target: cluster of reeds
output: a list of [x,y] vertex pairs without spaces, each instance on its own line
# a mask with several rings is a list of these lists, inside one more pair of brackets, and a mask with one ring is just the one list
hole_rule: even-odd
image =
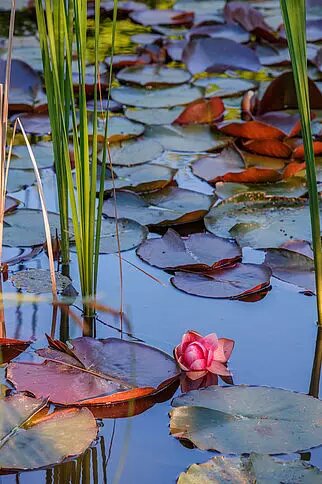
[[307,181],[309,196],[313,246],[315,269],[318,321],[319,325],[322,325],[322,253],[320,227],[320,205],[317,187],[314,151],[312,137],[307,65],[306,28],[306,4],[305,0],[281,0],[281,6],[288,43],[291,60],[299,111],[301,120],[301,127],[305,153]]
[[[88,119],[86,89],[86,70],[87,60],[86,56],[88,35],[87,24],[87,0],[36,0],[35,4],[42,57],[49,115],[51,124],[60,213],[62,261],[65,266],[69,261],[69,241],[73,238],[76,248],[82,297],[88,299],[96,296],[97,284],[105,172],[108,156],[107,144],[108,134],[108,112],[99,114],[99,62],[98,55],[100,23],[100,0],[95,0],[94,31],[94,69],[95,73],[94,96],[94,107],[91,124]],[[105,122],[102,162],[98,178],[98,141],[97,124],[99,115],[104,117]],[[117,1],[115,1],[111,52],[113,56],[117,8]],[[72,63],[74,57],[77,61],[78,71],[78,86],[75,90],[73,78],[75,74]],[[88,317],[94,316],[92,306],[84,304],[84,314]],[[96,197],[98,182],[100,186],[98,201]],[[74,177],[71,156],[75,163]],[[72,228],[69,223],[69,214],[72,221]],[[110,69],[110,85],[112,74]]]

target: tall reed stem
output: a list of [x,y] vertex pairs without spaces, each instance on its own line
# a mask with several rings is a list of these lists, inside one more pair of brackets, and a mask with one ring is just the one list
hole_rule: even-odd
[[318,324],[322,326],[322,249],[321,244],[320,221],[319,196],[317,190],[316,173],[314,152],[312,138],[307,66],[306,31],[306,7],[305,0],[280,0],[291,60],[300,116],[305,155],[307,179],[309,194],[311,225],[314,256],[318,320]]

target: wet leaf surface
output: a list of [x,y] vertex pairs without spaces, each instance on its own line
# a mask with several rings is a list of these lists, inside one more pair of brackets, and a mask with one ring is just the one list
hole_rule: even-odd
[[119,103],[129,106],[148,108],[165,108],[188,104],[203,97],[203,89],[186,84],[186,85],[160,89],[152,89],[148,90],[141,88],[127,86],[123,86],[112,89],[111,94],[112,98]]
[[155,25],[189,25],[193,22],[194,14],[190,12],[168,10],[164,9],[164,10],[151,9],[138,12],[134,12],[130,15],[131,19],[140,24],[148,26]]
[[147,87],[152,87],[172,85],[183,84],[189,81],[191,77],[190,73],[182,69],[165,67],[158,65],[149,65],[147,66],[127,67],[118,72],[116,76],[119,81],[129,83],[136,84]]
[[30,346],[31,342],[29,341],[24,341],[16,339],[10,338],[6,338],[2,337],[0,340],[0,365],[7,363],[18,356],[26,350]]
[[295,198],[304,196],[307,192],[306,180],[301,177],[291,177],[286,180],[278,181],[274,183],[242,183],[220,182],[216,183],[216,195],[223,200],[242,193],[253,192],[262,192],[267,195],[282,196],[282,197]]
[[46,400],[32,398],[23,394],[16,394],[0,399],[1,423],[1,438],[0,467],[1,471],[38,469],[54,465],[62,462],[68,458],[76,456],[84,452],[96,437],[97,433],[97,425],[92,413],[86,408],[79,409],[57,410],[50,414],[46,404]]
[[281,249],[267,249],[265,258],[265,262],[272,270],[273,276],[284,281],[298,286],[310,291],[315,292],[315,281],[314,262],[312,258],[294,251],[280,248]]
[[[140,123],[137,123],[128,119],[124,116],[110,116],[108,123],[108,140],[110,143],[119,142],[128,139],[137,137],[143,134],[144,130],[144,126]],[[99,116],[98,121],[98,139],[103,142],[105,138],[105,119]],[[90,132],[93,130],[90,123],[89,128]]]
[[174,122],[174,123],[182,125],[197,124],[211,124],[218,120],[222,118],[225,109],[223,103],[221,99],[217,97],[214,97],[208,100],[204,99],[195,101],[187,106],[185,109]]
[[[53,146],[51,142],[40,142],[42,143],[32,144],[31,147],[39,169],[46,168],[53,166],[54,162]],[[10,170],[32,170],[32,165],[29,153],[26,145],[16,145],[13,149],[12,156],[10,164]]]
[[36,183],[35,175],[33,170],[22,170],[10,169],[9,171],[7,185],[7,192],[10,193],[16,192]]
[[38,350],[38,355],[44,358],[44,362],[40,364],[28,363],[11,363],[7,370],[7,377],[17,389],[22,388],[31,392],[37,396],[46,394],[51,402],[67,405],[95,406],[122,403],[154,394],[172,384],[180,376],[174,359],[162,351],[144,344],[132,342],[114,338],[104,339],[95,339],[88,337],[81,337],[70,341],[70,347],[59,341],[49,339],[50,347]]
[[205,88],[205,94],[207,97],[214,96],[223,97],[238,96],[246,92],[257,88],[256,84],[250,81],[242,79],[235,78],[219,77],[212,77],[203,77],[199,79],[196,79],[193,83],[195,86]]
[[265,196],[265,194],[253,192],[234,196],[213,207],[205,218],[205,225],[208,230],[218,236],[230,238],[231,237],[236,238],[240,245],[256,248],[273,248],[278,247],[288,240],[311,240],[311,232],[309,220],[309,210],[308,201],[303,199],[294,199],[279,197]]
[[140,139],[125,141],[120,143],[110,144],[110,152],[113,165],[126,166],[132,166],[142,164],[154,160],[163,154],[163,147],[156,141],[150,139],[146,139],[138,138]]
[[210,73],[215,72],[220,73],[229,70],[237,70],[256,71],[260,70],[261,66],[258,58],[254,51],[229,39],[199,38],[201,39],[191,39],[184,49],[182,59],[191,73],[195,74],[206,71]]
[[274,388],[238,386],[232,387],[224,387],[213,386],[208,388],[191,392],[174,399],[172,403],[174,408],[171,412],[170,429],[173,436],[190,440],[200,449],[205,450],[211,449],[228,454],[238,454],[256,452],[266,454],[289,453],[307,449],[320,445],[322,438],[322,430],[320,418],[322,404],[320,400],[302,394]]
[[138,122],[140,122],[149,126],[154,125],[163,125],[172,124],[183,111],[185,107],[181,106],[180,107],[166,108],[153,108],[149,109],[147,108],[143,109],[137,108],[125,108],[125,114],[128,118]]
[[246,30],[239,26],[235,24],[225,24],[213,25],[203,25],[194,27],[190,29],[187,36],[188,38],[197,37],[225,38],[233,40],[239,43],[246,43],[250,40],[250,36]]
[[238,299],[254,293],[259,292],[270,285],[271,270],[266,265],[246,264],[238,263],[234,265],[226,268],[212,270],[202,274],[198,274],[189,272],[176,272],[174,277],[171,278],[171,283],[178,289],[192,295],[210,298],[223,299]]
[[233,482],[237,484],[242,484],[246,482],[252,483],[271,482],[282,482],[285,484],[292,484],[295,482],[300,482],[304,484],[317,484],[321,481],[322,475],[321,471],[317,468],[301,460],[289,461],[280,460],[266,455],[256,454],[252,454],[248,457],[244,456],[238,457],[230,457],[216,456],[204,463],[191,465],[186,472],[180,474],[177,484],[205,484],[209,482],[224,483]]
[[[28,269],[16,272],[10,277],[11,281],[16,288],[24,292],[37,294],[46,293],[51,293],[52,289],[52,285],[50,275],[50,271],[45,269],[30,268],[32,269]],[[56,272],[57,292],[62,294],[71,284],[71,279],[65,276],[58,272]]]
[[[117,212],[119,217],[125,217],[136,221],[144,225],[169,225],[193,222],[200,219],[207,213],[212,202],[212,198],[206,195],[188,190],[173,187],[169,187],[157,192],[139,196],[139,195],[125,191],[117,193]],[[114,198],[110,198],[104,202],[103,212],[111,217],[115,216]]]
[[217,268],[234,263],[240,260],[242,255],[241,250],[236,243],[216,237],[211,234],[203,233],[192,234],[187,237],[182,237],[173,230],[169,228],[165,235],[161,238],[146,240],[137,250],[137,255],[146,262],[154,266],[164,269],[178,269],[183,268],[187,270],[200,271],[208,270]]

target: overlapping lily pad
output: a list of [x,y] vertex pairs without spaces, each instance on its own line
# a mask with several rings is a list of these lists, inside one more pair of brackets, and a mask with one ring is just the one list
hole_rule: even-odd
[[266,196],[265,194],[253,192],[234,196],[213,207],[205,218],[205,224],[208,230],[218,236],[228,238],[232,237],[237,239],[240,245],[256,248],[278,247],[288,240],[303,240],[310,241],[311,237],[310,218],[308,201],[304,199],[296,199],[281,197]]
[[238,78],[218,77],[212,77],[202,77],[194,81],[193,84],[196,86],[201,87],[206,89],[205,94],[208,97],[213,96],[224,97],[238,96],[249,90],[253,90],[257,88],[257,85],[253,82],[246,80]]
[[154,87],[172,85],[183,84],[191,79],[191,75],[189,72],[179,68],[171,68],[158,65],[148,65],[146,66],[137,66],[124,68],[118,72],[116,76],[119,81],[125,82],[147,87]]
[[188,104],[199,98],[203,97],[203,89],[186,84],[185,85],[161,89],[154,89],[148,90],[141,88],[127,86],[123,86],[112,89],[111,94],[112,98],[117,102],[128,106],[148,108],[165,108]]
[[[207,195],[175,187],[169,187],[154,193],[139,195],[125,191],[117,192],[117,212],[119,217],[125,217],[136,221],[144,225],[171,225],[192,222],[200,219],[207,213],[212,202],[212,198]],[[103,212],[111,217],[115,217],[115,203],[113,198],[110,198],[104,202]]]
[[11,193],[19,191],[35,183],[36,181],[35,175],[33,170],[22,170],[10,169],[9,171],[7,185],[7,193]]
[[320,445],[322,441],[322,427],[320,418],[322,406],[322,401],[302,394],[274,388],[238,386],[232,387],[223,387],[213,386],[205,389],[194,391],[174,399],[170,425],[171,434],[177,438],[190,440],[201,450],[215,450],[227,454],[241,454],[254,452],[269,454],[289,453],[307,449]]
[[149,126],[154,125],[163,125],[172,124],[184,110],[183,106],[174,107],[170,108],[147,108],[143,109],[137,108],[125,108],[125,114],[129,119],[145,124]]
[[[39,169],[46,168],[53,166],[54,162],[53,146],[51,142],[42,142],[35,144],[31,145],[33,153],[37,163],[37,166]],[[32,165],[29,153],[27,148],[25,144],[23,145],[18,145],[14,146],[11,160],[10,165],[10,169],[21,170],[32,169]]]
[[157,158],[161,155],[163,151],[163,147],[157,141],[150,139],[140,139],[134,140],[130,140],[119,143],[111,144],[110,147],[110,152],[113,165],[126,166],[130,166],[142,164],[150,161]]
[[228,482],[241,483],[283,482],[285,484],[292,484],[296,482],[304,484],[320,484],[322,477],[322,473],[317,467],[313,466],[302,460],[288,461],[282,460],[265,455],[252,453],[249,457],[244,456],[238,457],[232,457],[216,456],[204,463],[191,465],[186,472],[181,473],[177,482],[179,484],[204,484],[212,482],[220,484],[227,484]]
[[[135,122],[128,119],[124,116],[115,115],[110,117],[108,123],[108,140],[110,143],[119,142],[128,139],[137,137],[143,134],[144,130],[144,125]],[[104,142],[105,136],[105,121],[104,117],[98,117],[98,139]],[[91,126],[89,124],[89,130],[92,130]]]
[[24,394],[18,394],[0,398],[1,424],[1,435],[0,468],[2,472],[7,471],[28,470],[42,468],[61,463],[69,458],[74,457],[82,453],[87,449],[97,436],[97,424],[91,412],[87,408],[57,410],[51,413],[46,405],[46,400],[33,398]]
[[165,235],[161,238],[150,239],[144,242],[137,250],[137,255],[146,262],[154,266],[164,269],[183,269],[197,271],[201,271],[219,268],[236,262],[240,260],[242,255],[241,250],[237,244],[232,241],[228,241],[206,233],[200,233],[192,234],[187,237],[180,237],[173,229],[168,229]]
[[278,181],[274,183],[243,183],[221,182],[216,183],[216,195],[223,200],[242,193],[251,192],[262,192],[268,195],[279,196],[291,198],[295,198],[304,196],[308,192],[305,178],[295,176],[284,180]]

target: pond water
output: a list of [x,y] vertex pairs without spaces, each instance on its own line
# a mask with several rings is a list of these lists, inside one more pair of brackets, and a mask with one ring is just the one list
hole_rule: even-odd
[[[211,299],[188,295],[175,289],[169,282],[169,274],[142,262],[133,250],[123,253],[123,309],[130,321],[123,328],[131,337],[171,353],[187,330],[193,329],[203,334],[215,332],[220,336],[235,339],[235,348],[229,364],[235,384],[263,385],[305,393],[309,392],[317,329],[316,301],[314,296],[304,295],[297,286],[272,278],[271,289],[263,299],[257,302]],[[98,442],[78,459],[50,469],[0,476],[0,483],[46,484],[55,483],[131,483],[154,484],[173,483],[189,465],[207,461],[214,453],[187,447],[169,434],[169,415],[171,398],[165,402],[158,403],[140,415],[122,419],[101,419]],[[34,341],[22,357],[27,360],[33,349],[47,345],[45,334],[52,333],[52,306],[46,303],[22,303],[7,300],[5,304],[5,316],[7,335],[13,338]],[[101,255],[99,278],[99,301],[116,309],[122,304],[118,255]],[[131,53],[135,47],[129,38],[136,33],[143,33],[150,30],[125,19],[120,25],[120,33],[117,43],[117,53]],[[96,337],[119,336],[119,323],[115,317],[99,312],[96,327]],[[48,210],[58,211],[54,172],[50,169],[44,169],[42,175]],[[212,187],[191,174],[189,170],[182,169],[177,179],[179,186],[212,194]],[[32,186],[13,194],[28,208],[41,208],[36,188]],[[81,328],[72,321],[61,325],[59,314],[54,337],[73,338],[81,335]],[[19,12],[17,35],[35,35],[35,24],[31,14]],[[48,268],[48,257],[43,252],[32,260],[12,267],[13,271],[29,268]],[[322,447],[300,455],[322,470]],[[265,252],[243,248],[244,262],[262,263]],[[71,275],[74,285],[78,291],[76,257],[72,254]],[[0,11],[0,35],[5,37],[8,15]],[[4,285],[4,294],[19,293],[8,280]],[[150,7],[162,8],[171,2],[150,2]],[[107,20],[102,36],[110,37],[110,27]],[[144,271],[157,278],[159,282],[146,275]],[[76,298],[75,309],[81,305]]]

